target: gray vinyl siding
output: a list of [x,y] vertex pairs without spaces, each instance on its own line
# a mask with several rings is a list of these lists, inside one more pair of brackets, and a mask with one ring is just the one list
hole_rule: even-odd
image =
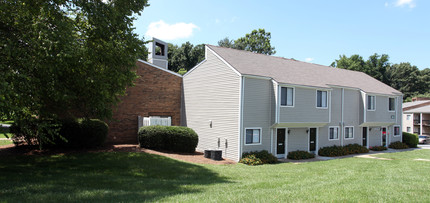
[[370,127],[369,129],[369,133],[368,137],[369,141],[369,147],[377,146],[381,146],[382,145],[381,138],[381,134],[380,127]]
[[353,132],[354,138],[352,139],[344,139],[344,145],[353,144],[357,143],[358,144],[362,144],[362,138],[361,127],[359,127],[360,123],[359,124],[360,105],[359,107],[360,94],[361,94],[358,90],[344,89],[344,126],[353,126],[354,128],[354,134]]
[[[244,83],[243,118],[243,147],[243,152],[266,150],[270,152],[271,150],[271,135],[270,130],[272,113],[272,98],[273,86],[271,81],[269,80],[250,78],[244,77]],[[245,132],[245,128],[256,128],[254,127],[262,128],[261,137],[261,144],[255,144],[249,145],[245,144],[245,138],[246,134]]]
[[[394,112],[389,112],[388,109],[388,98],[390,97],[384,96],[376,96],[375,98],[376,100],[375,105],[375,111],[371,111],[366,109],[367,110],[366,115],[366,122],[387,122],[387,123],[391,122],[395,123],[396,121],[396,117],[395,119],[396,113]],[[367,95],[366,97],[366,103],[367,101]],[[391,116],[395,116],[392,119]]]
[[[295,87],[294,107],[280,107],[280,123],[286,123],[290,122],[292,123],[315,122],[328,122],[329,116],[329,112],[328,108],[324,109],[316,108],[316,89],[305,88]],[[327,101],[330,102],[330,99]]]
[[[183,78],[184,84],[184,97],[186,113],[186,120],[187,126],[195,130],[199,137],[199,142],[196,150],[202,151],[206,149],[218,149],[218,139],[220,139],[220,147],[223,151],[223,157],[238,161],[239,118],[240,114],[239,110],[240,98],[240,77],[230,68],[220,60],[211,52],[207,50],[207,56],[206,61],[192,71]],[[210,121],[212,121],[212,129],[210,126]]]
[[289,128],[290,133],[288,133],[287,144],[287,151],[289,152],[298,150],[307,151],[309,150],[308,143],[309,138],[308,137],[308,133],[306,132],[307,128]]
[[271,80],[272,85],[271,92],[271,125],[272,125],[276,123],[276,106],[278,99],[278,84],[276,82],[272,81]]
[[[318,146],[319,148],[323,147],[336,145],[340,146],[341,144],[340,138],[341,134],[341,129],[339,124],[341,121],[341,114],[342,108],[341,104],[342,100],[342,89],[338,88],[333,88],[331,92],[331,122],[325,126],[318,129]],[[337,140],[329,140],[329,127],[333,127],[331,126],[339,127],[339,139]]]

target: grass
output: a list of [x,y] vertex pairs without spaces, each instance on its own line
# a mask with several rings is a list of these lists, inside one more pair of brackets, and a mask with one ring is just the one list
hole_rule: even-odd
[[12,144],[14,143],[10,140],[0,140],[0,146]]
[[116,152],[106,153],[88,153],[65,155],[39,156],[9,156],[0,158],[0,200],[8,202],[148,202],[158,201],[177,202],[332,202],[428,202],[430,198],[428,191],[430,187],[430,178],[428,174],[430,162],[413,160],[418,158],[427,159],[430,155],[430,150],[416,150],[377,156],[394,159],[392,160],[383,160],[359,158],[349,158],[297,164],[289,163],[257,166],[235,165],[199,165],[178,161],[160,156],[141,153]]

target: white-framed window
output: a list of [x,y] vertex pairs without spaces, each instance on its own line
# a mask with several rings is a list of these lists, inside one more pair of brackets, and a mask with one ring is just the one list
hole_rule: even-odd
[[328,132],[329,136],[329,140],[338,140],[339,138],[339,127],[335,126],[331,127],[333,126],[329,127]]
[[392,97],[388,98],[388,103],[389,109],[387,110],[391,111],[395,111],[396,102],[396,98],[390,98]]
[[393,131],[394,131],[394,135],[395,137],[400,136],[400,132],[401,134],[400,130],[400,126],[396,125],[398,126],[394,126]]
[[411,120],[411,115],[406,115],[406,120]]
[[245,128],[245,143],[246,145],[261,144],[261,133],[262,129],[260,128]]
[[290,87],[281,87],[281,106],[285,106],[292,107],[294,106],[294,88]]
[[407,127],[407,132],[410,133],[411,133],[411,127]]
[[374,111],[375,109],[375,103],[376,99],[375,96],[371,95],[368,95],[367,98],[367,110],[369,110]]
[[345,126],[345,139],[353,139],[354,137],[354,127],[352,126]]
[[328,98],[328,93],[327,91],[317,90],[316,95],[316,107],[319,108],[327,108]]

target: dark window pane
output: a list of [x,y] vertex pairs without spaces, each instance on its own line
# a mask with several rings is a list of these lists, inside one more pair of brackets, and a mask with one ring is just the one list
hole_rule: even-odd
[[287,88],[283,87],[281,89],[281,105],[283,106],[287,105]]
[[254,141],[252,141],[253,135],[253,130],[251,129],[247,129],[246,132],[246,143],[248,144],[250,144]]

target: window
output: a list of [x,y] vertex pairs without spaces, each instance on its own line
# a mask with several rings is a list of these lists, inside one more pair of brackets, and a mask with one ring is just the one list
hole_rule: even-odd
[[400,136],[400,126],[394,126],[394,136]]
[[410,120],[411,119],[411,115],[406,115],[406,120]]
[[246,144],[260,144],[261,129],[257,129],[258,128],[254,129],[246,129]]
[[407,127],[407,132],[410,133],[411,131],[411,127]]
[[354,137],[353,127],[345,127],[345,139],[353,139]]
[[294,106],[293,98],[294,96],[294,89],[289,87],[282,87],[281,90],[281,106]]
[[395,111],[395,105],[396,101],[395,103],[395,98],[389,98],[389,111]]
[[327,106],[327,91],[323,91],[317,90],[317,107],[320,108],[326,108]]
[[375,96],[368,95],[367,98],[367,109],[370,110],[375,110]]
[[337,140],[339,139],[339,135],[338,131],[339,127],[329,127],[329,140]]

